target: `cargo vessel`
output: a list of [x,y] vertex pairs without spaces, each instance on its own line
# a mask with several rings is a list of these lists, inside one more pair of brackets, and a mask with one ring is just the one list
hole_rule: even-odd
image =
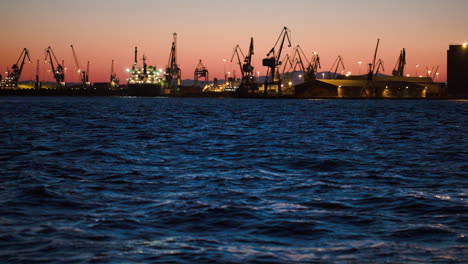
[[150,66],[146,64],[146,58],[143,54],[142,60],[143,64],[142,68],[137,66],[137,61],[138,51],[136,46],[135,49],[135,59],[132,68],[126,70],[131,74],[127,81],[128,81],[127,88],[127,92],[129,96],[163,96],[164,94],[163,86],[164,82],[160,76],[164,73],[162,69],[158,69],[154,66]]

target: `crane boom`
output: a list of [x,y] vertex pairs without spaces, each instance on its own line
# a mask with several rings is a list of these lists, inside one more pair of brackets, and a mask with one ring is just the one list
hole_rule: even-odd
[[[330,74],[332,71],[333,70],[333,76],[332,74],[331,78],[334,79],[338,76],[336,76],[338,69],[341,64],[342,67],[344,71],[345,69],[345,68],[342,57],[340,56],[338,56],[334,63],[332,65],[329,71]],[[334,71],[333,69],[334,67],[335,67]]]
[[[281,65],[283,65],[283,70],[281,71],[281,75],[283,75],[287,72],[289,71],[295,66],[289,54],[286,54],[283,59],[282,61],[285,62]],[[289,66],[289,68],[286,67]],[[287,69],[289,70],[286,70]]]
[[245,75],[245,73],[243,67],[242,61],[246,62],[245,61],[245,57],[243,52],[239,45],[235,45],[237,46],[235,47],[230,61],[232,62],[236,56],[237,58],[237,64],[239,65],[241,73],[242,79],[244,79]]
[[73,55],[76,68],[78,73],[83,87],[85,87],[89,86],[88,77],[89,60],[88,63],[86,71],[83,71],[80,66],[79,61],[74,48],[73,45],[70,45],[72,50]]
[[[24,48],[22,53],[23,57],[22,60],[21,65],[18,72],[17,71],[17,76],[14,76],[17,78],[17,82],[18,81],[22,73],[26,58],[27,58],[29,63],[31,63],[31,60],[29,54],[29,50],[25,48]],[[20,57],[18,60],[19,61],[21,57],[21,54]]]
[[432,79],[434,79],[438,76],[437,75],[439,69],[439,65],[438,64],[435,70],[435,71],[432,72]]
[[373,60],[373,64],[371,65],[373,65],[373,69],[372,69],[374,72],[376,65],[376,60],[379,46],[380,40],[381,39],[378,39],[375,51]]
[[74,48],[73,45],[70,45],[71,47],[74,59],[75,65],[77,69],[78,73],[82,72],[81,71],[81,67],[80,67],[78,59]]
[[380,58],[377,63],[375,74],[375,75],[379,75],[378,74],[381,67],[382,71],[385,71],[383,62]]
[[406,52],[404,48],[403,48],[400,53],[400,55],[393,71],[392,72],[393,76],[403,76],[404,74],[404,70],[406,63]]

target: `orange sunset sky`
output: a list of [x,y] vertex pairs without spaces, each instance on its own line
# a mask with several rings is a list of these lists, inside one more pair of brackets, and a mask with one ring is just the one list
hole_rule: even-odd
[[[439,66],[439,81],[446,81],[446,54],[449,44],[459,44],[468,41],[468,0],[395,0],[391,1],[373,0],[337,0],[333,1],[301,0],[280,1],[276,0],[243,0],[231,1],[197,0],[174,0],[170,1],[148,0],[82,0],[78,1],[60,0],[17,0],[0,2],[0,23],[2,27],[2,36],[0,44],[0,68],[2,72],[15,63],[23,48],[29,49],[33,63],[25,65],[21,80],[34,79],[37,59],[41,61],[40,79],[53,81],[48,65],[44,63],[44,50],[50,45],[60,60],[65,60],[66,82],[78,82],[79,78],[74,63],[70,44],[74,44],[81,66],[85,67],[87,60],[91,63],[90,82],[104,82],[109,80],[111,60],[115,60],[115,71],[123,84],[128,75],[124,70],[133,64],[133,48],[139,46],[140,55],[147,55],[149,65],[165,68],[169,56],[173,31],[178,33],[178,63],[182,70],[182,79],[192,79],[195,68],[201,58],[210,73],[210,78],[224,79],[224,59],[228,60],[225,71],[237,71],[237,64],[229,62],[234,47],[239,44],[246,53],[251,36],[255,39],[254,67],[263,76],[267,69],[261,65],[261,61],[273,46],[284,25],[291,29],[293,46],[299,44],[309,57],[315,50],[320,55],[323,71],[328,71],[337,56],[342,55],[347,72],[364,74],[372,58],[377,38],[381,39],[379,56],[384,62],[386,74],[390,74],[396,63],[400,50],[406,47],[407,55],[406,75],[425,74],[427,68]],[[283,52],[293,52],[291,47]]]

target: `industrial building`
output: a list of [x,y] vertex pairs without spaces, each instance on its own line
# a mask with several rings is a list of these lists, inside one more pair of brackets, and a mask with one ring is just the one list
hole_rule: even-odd
[[468,44],[466,43],[460,45],[450,45],[447,54],[447,92],[450,97],[468,97]]
[[444,87],[440,83],[436,83],[429,77],[412,77],[390,76],[377,76],[368,81],[367,76],[344,76],[337,79],[322,79],[307,83],[300,84],[295,86],[295,97],[302,98],[311,98],[315,97],[324,98],[365,98],[365,92],[366,87],[371,87],[375,92],[375,98],[430,98],[441,97],[444,92]]

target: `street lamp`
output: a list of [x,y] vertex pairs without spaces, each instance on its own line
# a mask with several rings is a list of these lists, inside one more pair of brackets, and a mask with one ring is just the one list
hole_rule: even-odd
[[419,65],[417,63],[416,66],[416,71],[415,76],[418,76],[418,69]]
[[357,62],[359,66],[358,69],[358,75],[360,75],[360,71],[362,63],[362,61],[358,61],[360,62]]
[[257,71],[258,84],[259,82],[260,84],[260,71]]
[[325,73],[322,73],[322,79],[325,79]]

